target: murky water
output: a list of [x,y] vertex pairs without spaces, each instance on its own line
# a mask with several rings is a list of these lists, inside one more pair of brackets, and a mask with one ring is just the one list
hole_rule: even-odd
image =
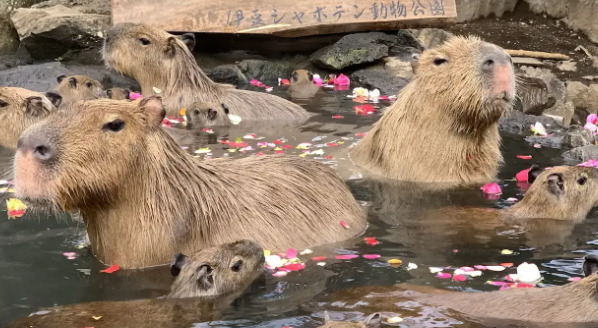
[[[244,142],[253,149],[230,152],[230,147],[203,133],[197,136],[186,136],[184,140],[192,154],[199,148],[208,148],[213,157],[229,156],[240,157],[262,152],[268,154],[276,152],[272,145],[260,148],[261,143],[282,140],[278,151],[293,155],[303,153],[295,146],[307,142],[312,143],[311,151],[322,150],[304,156],[317,159],[335,167],[347,181],[357,199],[369,210],[370,226],[365,235],[332,247],[314,248],[314,255],[300,256],[308,264],[306,269],[281,278],[267,276],[256,284],[216,321],[194,325],[198,327],[314,327],[321,323],[323,310],[329,310],[334,319],[358,320],[374,311],[381,311],[386,315],[400,315],[406,320],[396,326],[447,327],[451,326],[476,327],[481,325],[410,302],[398,302],[389,309],[369,309],[365,295],[351,293],[351,288],[362,286],[388,286],[403,282],[466,291],[488,291],[498,289],[485,283],[489,280],[502,280],[507,273],[514,273],[514,267],[502,272],[485,272],[481,277],[471,278],[465,282],[439,279],[429,271],[429,267],[456,267],[480,264],[491,265],[508,262],[517,265],[525,261],[537,263],[544,276],[543,286],[566,284],[569,278],[581,276],[581,258],[595,249],[598,242],[598,216],[592,212],[583,223],[551,225],[535,227],[528,232],[516,226],[486,226],[483,217],[462,218],[456,222],[448,222],[442,210],[429,212],[446,206],[505,207],[509,197],[521,198],[523,191],[514,181],[515,173],[536,163],[546,166],[561,164],[561,149],[536,149],[524,141],[522,136],[504,135],[503,150],[505,162],[500,174],[503,193],[498,201],[485,199],[478,187],[439,193],[423,192],[407,184],[361,178],[358,171],[347,158],[347,150],[377,119],[388,103],[376,104],[377,112],[370,116],[357,116],[353,109],[357,104],[346,97],[348,92],[327,90],[316,99],[301,104],[319,114],[304,124],[277,126],[262,124],[244,125],[214,132],[230,139]],[[0,325],[45,307],[65,305],[89,301],[134,299],[161,295],[170,283],[168,272],[162,268],[140,272],[118,272],[110,275],[99,272],[104,266],[85,250],[76,249],[84,234],[82,224],[64,217],[58,218],[31,212],[21,219],[9,220],[4,210],[0,215]],[[369,260],[361,257],[350,260],[335,260],[334,254],[380,254],[380,259]],[[325,267],[318,266],[310,257],[328,256]],[[392,267],[387,261],[395,258],[404,261],[400,267]],[[364,236],[377,238],[379,245],[367,245]],[[78,258],[68,261],[63,252],[78,252]],[[524,161],[514,156],[533,154],[533,161]],[[500,254],[503,249],[513,250],[513,255]],[[417,264],[417,269],[407,270],[408,263]],[[10,163],[6,153],[0,163]],[[274,91],[285,97],[279,87]],[[242,138],[253,133],[255,138]],[[204,152],[197,157],[207,157]]]

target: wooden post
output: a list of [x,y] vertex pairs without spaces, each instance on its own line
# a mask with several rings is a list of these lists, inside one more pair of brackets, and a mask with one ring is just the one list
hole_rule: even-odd
[[113,0],[113,7],[112,11],[114,24],[128,22],[149,24],[173,32],[205,32],[271,34],[283,36],[296,36],[374,30],[397,29],[403,26],[424,25],[435,25],[455,21],[457,16],[455,0],[289,0],[285,1],[277,0]]

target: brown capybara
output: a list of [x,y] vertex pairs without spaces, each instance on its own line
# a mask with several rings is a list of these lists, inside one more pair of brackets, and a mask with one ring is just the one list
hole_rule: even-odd
[[60,105],[62,98],[58,93],[52,92],[40,93],[21,88],[13,87],[0,87],[0,121],[4,123],[0,131],[0,146],[10,148],[15,148],[19,137],[26,128],[45,117],[52,112]]
[[302,69],[298,69],[293,72],[291,76],[290,83],[288,90],[289,95],[293,98],[310,98],[314,96],[320,89],[320,88],[313,83],[313,74],[306,70]]
[[[209,246],[251,237],[266,249],[282,250],[292,247],[297,249],[344,240],[361,233],[366,226],[365,213],[344,183],[332,169],[318,162],[290,156],[258,156],[236,160],[199,161],[184,151],[160,126],[166,112],[160,98],[153,96],[138,101],[128,102],[109,100],[97,100],[77,103],[58,112],[51,118],[29,128],[21,136],[15,158],[15,189],[17,197],[31,203],[49,205],[56,209],[80,212],[85,223],[93,250],[103,263],[119,264],[123,268],[135,268],[166,263],[173,252],[190,253]],[[345,220],[350,228],[344,228],[340,220]]]
[[188,127],[199,128],[218,126],[230,126],[231,122],[228,116],[230,111],[226,104],[210,103],[205,103],[197,102],[188,107],[185,114],[187,119],[187,123]]
[[155,88],[160,89],[168,116],[178,116],[180,110],[196,102],[223,103],[228,105],[232,114],[239,116],[245,121],[256,120],[302,120],[310,117],[309,113],[299,106],[279,97],[264,93],[236,89],[229,86],[218,84],[209,79],[198,65],[189,48],[194,48],[195,38],[191,32],[177,37],[157,28],[140,24],[123,23],[115,25],[107,33],[107,37],[104,43],[103,54],[106,64],[118,71],[135,79],[139,83],[144,98],[155,94]]
[[130,93],[131,91],[127,89],[117,88],[111,88],[106,90],[106,95],[108,99],[119,100],[129,100],[130,98]]
[[327,311],[325,311],[324,316],[324,325],[318,327],[321,328],[363,328],[380,327],[381,324],[380,319],[380,313],[374,313],[369,316],[361,322],[355,322],[333,321],[331,320]]
[[57,79],[58,84],[55,88],[63,98],[62,105],[73,102],[90,100],[94,99],[105,98],[105,94],[102,86],[99,81],[94,80],[87,76],[77,75],[72,76],[60,75]]
[[512,105],[515,94],[515,78],[510,57],[504,49],[474,37],[455,37],[440,47],[424,51],[419,60],[414,78],[400,93],[395,104],[389,108],[369,132],[351,151],[351,158],[357,164],[379,176],[400,180],[440,184],[448,187],[483,183],[493,179],[502,160],[499,148],[500,140],[498,129],[498,120]]
[[113,302],[93,302],[45,309],[25,318],[16,320],[10,327],[111,327],[137,327],[141,324],[153,327],[188,327],[199,320],[210,320],[218,318],[218,312],[224,309],[247,289],[264,271],[264,250],[253,241],[242,240],[204,249],[189,257],[179,254],[175,255],[175,260],[171,265],[171,273],[176,277],[171,287],[170,293],[163,298]]

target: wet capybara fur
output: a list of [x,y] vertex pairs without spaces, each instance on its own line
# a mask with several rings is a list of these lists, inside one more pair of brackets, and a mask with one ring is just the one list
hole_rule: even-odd
[[438,48],[424,51],[416,64],[416,73],[412,81],[399,93],[396,103],[388,109],[381,118],[351,152],[351,157],[355,163],[379,176],[400,180],[443,184],[448,186],[477,184],[493,180],[502,159],[499,146],[498,120],[511,107],[515,94],[515,78],[510,57],[502,48],[482,41],[474,37],[455,37]]
[[265,259],[263,248],[253,241],[247,240],[243,240],[203,249],[192,256],[188,257],[180,253],[176,254],[170,268],[171,274],[177,278],[173,283],[168,297],[175,298],[210,296],[231,292],[245,285],[247,281],[253,281],[264,272]]
[[329,312],[325,311],[324,316],[324,325],[319,326],[318,328],[372,328],[381,326],[380,318],[380,314],[376,313],[372,314],[365,319],[361,322],[332,321],[329,316]]
[[19,137],[26,128],[45,117],[52,112],[61,104],[62,98],[58,93],[52,92],[40,93],[21,88],[13,87],[0,87],[0,121],[5,122],[0,130],[0,146],[10,148],[15,148]]
[[288,90],[289,95],[293,98],[311,98],[321,89],[313,83],[313,74],[306,70],[302,69],[298,69],[293,72],[290,79],[290,84]]
[[198,102],[193,104],[186,109],[187,126],[194,129],[216,126],[230,126],[230,120],[228,116],[230,110],[226,104],[210,103],[204,103]]
[[[81,212],[95,254],[105,263],[117,263],[123,268],[134,268],[167,263],[174,252],[190,253],[205,247],[247,238],[251,238],[267,249],[282,250],[292,247],[298,249],[348,239],[362,232],[366,225],[365,214],[347,187],[334,170],[318,162],[290,156],[257,156],[235,160],[199,161],[184,151],[160,126],[166,112],[159,97],[153,96],[137,101],[92,100],[68,106],[48,119],[31,127],[22,134],[15,158],[15,195],[28,203],[50,205],[56,209]],[[346,220],[350,228],[346,229],[339,223]]]
[[310,117],[309,113],[299,106],[279,97],[265,93],[237,89],[216,83],[209,79],[198,65],[190,50],[195,46],[195,36],[190,33],[177,37],[159,29],[146,25],[125,23],[116,25],[109,30],[104,45],[103,54],[106,64],[118,71],[135,79],[140,85],[143,96],[147,97],[154,94],[154,87],[160,89],[168,116],[178,116],[180,110],[196,102],[224,103],[228,105],[232,114],[240,116],[244,120],[302,120]]
[[127,89],[117,88],[111,88],[106,90],[106,94],[107,98],[115,100],[129,100],[130,98],[130,93],[131,91]]
[[58,84],[55,89],[63,98],[62,105],[73,102],[90,100],[94,99],[105,98],[105,94],[101,83],[86,76],[78,75],[71,76],[61,75],[57,77]]

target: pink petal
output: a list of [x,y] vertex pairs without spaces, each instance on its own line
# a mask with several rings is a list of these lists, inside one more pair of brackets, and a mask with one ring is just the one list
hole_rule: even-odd
[[502,191],[499,185],[495,183],[489,183],[481,187],[481,188],[484,194],[493,195],[497,195],[502,194]]
[[379,254],[365,254],[364,253],[363,258],[373,260],[373,259],[377,259],[381,257]]
[[279,272],[275,272],[273,275],[273,276],[278,277],[283,277],[287,275],[289,273],[285,271],[277,271]]
[[450,273],[438,272],[437,275],[438,278],[443,279],[448,279],[452,277],[452,275]]
[[466,266],[459,268],[465,272],[471,272],[475,271],[475,269],[471,267],[466,267]]
[[505,267],[501,266],[486,266],[487,270],[498,272],[506,270],[505,269]]
[[67,257],[71,257],[76,256],[76,253],[74,252],[64,252],[63,255]]
[[143,97],[142,96],[140,93],[134,92],[130,92],[129,95],[129,99],[132,101],[134,101]]
[[349,86],[350,84],[350,79],[345,75],[341,73],[339,76],[334,79],[334,84],[340,86]]
[[349,227],[346,221],[342,220],[340,222],[341,226],[345,228],[345,229],[349,229]]
[[293,259],[297,257],[297,253],[295,249],[289,248],[286,252],[286,257],[289,259]]
[[580,277],[572,277],[568,279],[571,282],[577,282],[581,281],[582,278]]
[[474,268],[478,270],[487,270],[487,267],[483,265],[474,265]]
[[293,264],[288,264],[284,266],[284,268],[291,272],[293,271],[297,271],[305,269],[305,267],[306,267],[304,263],[291,263]]
[[488,281],[487,283],[494,286],[501,286],[499,287],[509,286],[509,283],[504,282],[500,281]]
[[453,280],[456,281],[461,281],[459,282],[465,281],[467,280],[466,276],[462,275],[455,275],[454,277],[453,275]]
[[349,260],[354,259],[358,257],[358,255],[352,254],[349,254],[345,255],[339,255],[335,256],[336,259],[341,260]]

